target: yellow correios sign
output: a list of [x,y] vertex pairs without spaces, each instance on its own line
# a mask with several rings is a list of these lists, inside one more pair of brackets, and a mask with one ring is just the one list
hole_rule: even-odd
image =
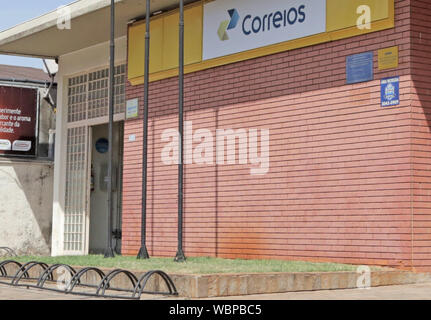
[[[255,48],[251,50],[236,52],[228,55],[206,60],[203,59],[204,27],[204,10],[209,1],[200,1],[187,6],[185,10],[185,72],[188,73],[245,60],[312,45],[360,35],[387,29],[394,27],[394,0],[320,0],[326,2],[326,29],[319,33],[282,42]],[[178,22],[179,18],[178,9],[173,11],[151,18],[150,63],[150,81],[155,81],[178,75]],[[129,26],[128,67],[128,77],[132,85],[142,84],[144,80],[145,24],[142,20]],[[300,0],[291,0],[293,10],[285,10],[285,24],[294,18],[298,20],[298,12],[305,17],[306,9],[301,5],[294,7],[296,3],[301,4]],[[241,20],[237,11],[229,10],[233,27],[241,29]],[[239,0],[213,0],[228,3],[233,7]],[[278,10],[273,16],[272,23],[276,26],[275,18],[278,14]],[[253,22],[250,17],[246,16],[243,21]],[[224,41],[219,45],[229,45],[229,41]],[[278,25],[282,24],[282,18],[280,14]],[[240,0],[243,7],[245,0]],[[228,12],[223,12],[223,18]],[[219,30],[214,30],[216,36]],[[251,23],[249,28],[255,26]],[[265,21],[266,14],[262,20]],[[275,2],[279,0],[269,0]]]

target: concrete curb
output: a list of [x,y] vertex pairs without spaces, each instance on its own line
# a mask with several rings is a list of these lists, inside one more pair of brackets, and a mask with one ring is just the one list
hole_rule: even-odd
[[[360,274],[353,272],[303,272],[299,273],[224,274],[206,274],[202,275],[186,274],[169,274],[176,286],[180,297],[193,298],[191,299],[249,295],[309,291],[343,289],[350,289],[357,288],[357,282]],[[404,271],[393,270],[389,271],[371,271],[371,286],[373,287],[431,282],[431,274],[415,273]],[[158,278],[153,278],[150,284],[151,287],[156,288],[163,286]],[[137,276],[141,276],[145,272],[137,271],[133,271]],[[122,280],[118,279],[116,285],[123,285]],[[106,273],[113,269],[100,269]],[[131,285],[125,281],[124,286]]]
[[[181,296],[192,298],[204,298],[277,293],[324,290],[357,288],[358,274],[354,272],[330,272],[326,273],[285,273],[263,274],[225,274],[203,275],[171,275]],[[431,275],[423,274],[415,274],[407,272],[397,271],[380,271],[371,273],[371,287],[418,283],[431,281]]]

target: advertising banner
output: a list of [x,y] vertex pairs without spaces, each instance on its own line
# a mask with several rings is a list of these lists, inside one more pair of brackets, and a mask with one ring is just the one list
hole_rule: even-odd
[[281,0],[250,0],[246,1],[240,0],[217,0],[204,5],[203,50],[203,60],[207,60],[253,49],[326,32],[326,0],[293,0],[289,1]]
[[37,110],[37,90],[33,89],[13,87],[0,86],[0,155],[23,156],[36,156],[36,145],[37,141],[36,136]]

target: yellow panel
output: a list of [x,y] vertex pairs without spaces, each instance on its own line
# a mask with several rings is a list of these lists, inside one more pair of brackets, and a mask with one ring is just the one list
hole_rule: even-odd
[[389,18],[389,0],[348,0],[350,1],[342,0],[327,0],[327,32],[349,28],[352,27],[356,27],[358,17],[360,16],[357,12],[357,8],[362,5],[366,5],[370,7],[371,11],[371,21],[374,22]]
[[398,46],[382,49],[378,51],[378,66],[379,70],[383,70],[397,68],[399,63],[399,55]]
[[179,40],[178,42],[179,34],[179,13],[173,13],[163,18],[164,22],[164,28],[163,59],[163,70],[166,70],[174,68],[178,66],[179,56],[178,58],[179,46]]
[[[352,37],[359,35],[370,33],[391,28],[395,26],[394,0],[380,0],[387,4],[387,8],[388,16],[386,19],[375,21],[374,19],[370,29],[365,29],[361,30],[357,28],[356,23],[354,23],[354,26],[343,29],[326,32],[329,34],[332,41]],[[331,1],[339,1],[337,0],[328,0]]]
[[[145,40],[146,24],[141,22],[141,23],[129,27],[129,39],[128,62],[128,75],[129,79],[144,75],[145,67]],[[150,73],[153,73],[162,71],[162,64],[163,24],[161,20],[151,21],[150,56]]]
[[128,34],[128,44],[129,42],[128,49],[128,77],[129,79],[141,76],[144,74],[144,64],[142,60],[142,55],[145,51],[145,42],[140,39],[145,36],[145,24],[140,24],[129,27]]
[[[163,70],[162,51],[163,53],[163,22],[161,19],[157,19],[151,22],[150,29],[151,34],[150,35],[150,73],[158,72]],[[144,61],[144,54],[140,58]]]
[[[329,42],[330,40],[329,34],[324,33],[290,41],[256,49],[213,59],[204,61],[197,63],[184,66],[186,74],[195,72],[206,69],[237,62],[272,54],[318,44],[324,42]],[[150,82],[156,81],[179,75],[178,74],[178,68],[175,68],[150,75]],[[130,79],[132,85],[138,85],[143,83],[143,77],[138,77],[134,79]]]
[[203,24],[203,5],[199,6],[196,6],[186,10],[184,15],[185,17],[185,64],[187,65],[203,61],[202,60]]
[[[328,0],[328,29],[332,30],[325,33],[285,42],[255,49],[201,62],[202,46],[202,21],[203,17],[202,6],[202,2],[197,6],[201,9],[199,17],[197,12],[189,14],[193,21],[186,21],[186,46],[194,49],[189,53],[186,48],[186,62],[185,72],[190,73],[219,66],[295,49],[359,35],[378,31],[393,28],[395,23],[394,8],[394,0],[351,0],[353,3],[346,4],[347,0]],[[154,72],[150,74],[150,81],[156,81],[178,75],[178,16],[169,18],[174,14],[168,13],[167,15],[159,16],[159,19],[168,19],[168,23],[164,23],[164,26],[170,25],[168,31],[164,30],[163,65],[163,70],[159,72]],[[369,4],[372,10],[372,28],[368,30],[361,30],[356,27],[356,20],[358,16],[356,9],[358,5]],[[139,75],[139,72],[133,72],[134,77],[128,77],[133,85],[138,85],[143,83],[143,73]],[[189,33],[189,29],[187,29],[187,24],[190,24],[191,29],[196,28]],[[189,17],[186,8],[186,20]],[[131,65],[129,60],[129,71]],[[191,27],[192,23],[196,27]],[[199,48],[199,54],[196,52]],[[188,38],[190,33],[191,38]]]
[[[203,61],[202,60],[203,14],[203,6],[195,6],[186,9],[184,14],[185,24],[185,63],[186,65]],[[164,17],[164,34],[163,57],[163,70],[167,70],[175,68],[178,68],[179,60],[179,14],[177,13],[170,14]]]

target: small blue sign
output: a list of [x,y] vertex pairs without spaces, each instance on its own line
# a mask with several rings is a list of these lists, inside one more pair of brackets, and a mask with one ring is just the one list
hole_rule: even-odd
[[109,141],[105,138],[101,138],[97,140],[95,146],[96,150],[100,153],[103,154],[107,152],[108,152],[109,148]]
[[367,52],[363,53],[349,56],[346,59],[346,71],[347,83],[350,84],[369,81],[373,80],[374,76],[373,63],[373,52]]
[[399,77],[393,77],[391,78],[386,78],[381,80],[381,107],[395,106],[400,104],[399,83]]

